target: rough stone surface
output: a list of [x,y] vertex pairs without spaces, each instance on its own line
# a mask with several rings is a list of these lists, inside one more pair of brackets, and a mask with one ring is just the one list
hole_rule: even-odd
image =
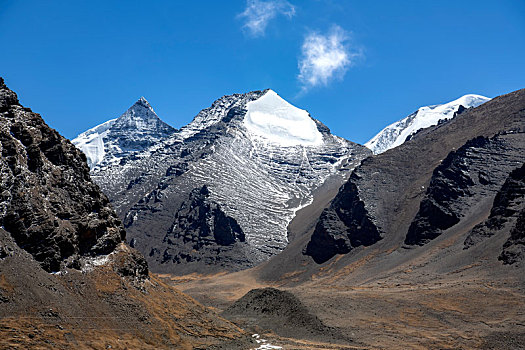
[[81,258],[108,254],[114,251],[118,244],[125,239],[125,232],[121,222],[112,208],[107,198],[91,180],[85,157],[76,147],[48,126],[39,115],[20,105],[15,94],[0,79],[0,150],[2,156],[0,160],[0,226],[10,233],[17,244],[35,258],[47,272],[58,271],[65,266],[79,268]]
[[332,202],[329,208],[324,209],[312,235],[311,239],[306,248],[305,254],[311,256],[318,263],[322,263],[328,260],[336,254],[344,254],[359,246],[368,246],[373,244],[382,239],[381,233],[372,221],[365,207],[363,202],[359,197],[358,190],[355,182],[357,175],[354,173],[346,184],[342,187],[337,195]]
[[204,262],[210,265],[211,270],[226,266],[231,270],[237,270],[249,265],[251,261],[248,255],[249,249],[246,242],[244,233],[236,220],[224,213],[219,204],[210,199],[210,193],[209,188],[205,185],[191,191],[187,200],[183,202],[175,214],[173,222],[162,243],[158,244],[150,253],[151,255],[158,254],[162,256],[161,264],[172,263],[183,263],[190,264],[200,262]]
[[478,137],[470,140],[463,146],[456,151],[452,151],[434,171],[424,199],[420,202],[420,209],[410,226],[405,240],[405,244],[416,245],[422,245],[437,237],[445,230],[457,224],[475,206],[479,199],[489,196],[494,196],[504,183],[508,175],[523,159],[525,152],[525,135],[512,133],[495,136],[491,139],[484,137]]
[[467,249],[478,243],[515,224],[520,212],[525,209],[525,164],[520,167],[512,171],[501,188],[496,195],[488,219],[474,227],[467,237],[464,243],[466,249]]
[[[524,198],[522,195],[521,200],[522,208],[518,215],[515,225],[511,231],[510,238],[504,243],[503,250],[499,258],[501,260],[506,264],[512,264],[525,261],[525,215]],[[522,184],[521,189],[523,189],[523,177],[521,179]],[[523,168],[519,170],[521,170],[521,176],[523,176]]]

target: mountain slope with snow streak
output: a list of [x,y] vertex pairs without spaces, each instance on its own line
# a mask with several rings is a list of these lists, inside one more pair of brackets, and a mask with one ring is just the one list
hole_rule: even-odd
[[372,150],[374,154],[378,154],[400,145],[406,141],[408,137],[412,135],[422,128],[426,128],[437,124],[441,120],[447,120],[453,118],[456,112],[460,111],[466,108],[476,107],[490,100],[490,98],[478,95],[468,94],[448,103],[444,104],[422,107],[405,118],[390,125],[385,128],[364,145]]
[[[331,134],[329,129],[306,112],[288,103],[271,90],[223,96],[197,115],[192,122],[174,134],[144,151],[125,158],[119,163],[108,163],[93,169],[92,176],[110,198],[123,219],[133,245],[145,254],[153,270],[175,272],[208,271],[212,268],[235,270],[252,266],[281,251],[288,244],[287,227],[297,210],[312,201],[312,192],[329,178],[344,182],[352,168],[371,153],[368,149]],[[184,224],[174,213],[191,202],[189,196],[192,190],[207,186],[209,203],[217,203],[225,214],[239,224],[246,237],[246,241],[225,245],[214,242],[209,228],[203,228],[201,237],[190,242],[184,231]]]

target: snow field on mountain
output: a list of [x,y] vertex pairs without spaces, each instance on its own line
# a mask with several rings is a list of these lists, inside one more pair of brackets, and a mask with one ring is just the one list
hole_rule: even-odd
[[307,111],[298,108],[290,104],[273,91],[269,90],[263,96],[256,100],[247,103],[247,111],[244,121],[244,125],[248,131],[254,135],[261,137],[271,143],[277,144],[284,147],[301,145],[306,146],[317,146],[323,144],[323,138],[316,125],[309,115]]
[[105,155],[105,147],[103,139],[106,137],[110,129],[113,125],[117,119],[112,119],[84,132],[74,139],[72,141],[76,146],[84,152],[87,158],[88,164],[90,167],[102,161]]

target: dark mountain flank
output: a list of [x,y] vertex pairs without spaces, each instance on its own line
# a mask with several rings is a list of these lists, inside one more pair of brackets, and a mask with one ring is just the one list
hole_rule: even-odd
[[[318,221],[311,239],[306,248],[305,253],[313,257],[316,262],[322,263],[328,260],[336,254],[344,254],[349,252],[354,248],[360,246],[369,246],[382,239],[382,235],[368,214],[363,201],[359,199],[357,186],[350,180],[340,190],[338,194],[327,209],[323,211]],[[357,176],[353,172],[351,178]]]
[[342,187],[335,198],[319,219],[305,253],[311,256],[318,262],[323,262],[340,253],[347,253],[357,246],[366,246],[382,240],[389,244],[423,245],[450,229],[463,226],[458,224],[481,219],[510,173],[522,164],[525,158],[525,90],[521,90],[494,99],[476,108],[467,110],[445,123],[420,131],[410,140],[401,146],[365,160],[354,171],[347,184]]
[[422,245],[438,236],[445,230],[459,223],[462,217],[468,216],[470,211],[481,201],[488,196],[493,197],[501,187],[509,174],[523,160],[525,152],[525,138],[519,134],[512,133],[504,135],[498,135],[490,139],[483,137],[478,137],[469,141],[456,151],[451,152],[443,162],[435,169],[425,196],[420,204],[420,208],[409,228],[406,238],[405,243]]
[[47,348],[60,349],[83,348],[129,348],[152,349],[164,348],[185,349],[196,347],[205,348],[210,345],[246,337],[240,329],[205,308],[190,298],[149,275],[147,263],[142,255],[125,244],[125,230],[107,198],[91,180],[85,155],[54,130],[48,127],[39,115],[20,105],[16,94],[7,88],[0,77],[0,348]]
[[209,271],[220,270],[226,268],[230,270],[236,270],[250,262],[244,233],[236,220],[225,214],[220,205],[209,198],[210,194],[209,190],[205,185],[201,188],[197,188],[191,191],[187,201],[182,202],[180,208],[176,211],[173,222],[162,243],[153,248],[149,255],[154,255],[161,249],[162,260],[160,264],[171,263],[184,263],[190,271],[194,261],[203,261],[209,264]]
[[[521,167],[517,168],[510,173],[502,187],[496,194],[488,219],[481,223],[475,226],[465,240],[465,250],[502,230],[506,228],[508,229],[514,226],[519,226],[516,220],[520,217],[520,213],[525,209],[525,162]],[[520,233],[520,228],[516,227],[512,230],[513,234],[508,240],[519,239]],[[512,245],[510,241],[506,246]],[[521,229],[521,236],[523,236],[523,232]]]

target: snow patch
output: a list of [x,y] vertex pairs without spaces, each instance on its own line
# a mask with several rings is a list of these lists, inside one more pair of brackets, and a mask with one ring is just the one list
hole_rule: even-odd
[[439,120],[447,120],[453,118],[454,113],[458,111],[460,105],[466,108],[476,107],[490,100],[490,98],[473,94],[469,94],[461,97],[455,100],[445,104],[421,107],[414,113],[405,118],[390,125],[385,128],[364,145],[372,150],[374,154],[382,153],[389,149],[396,147],[405,142],[407,137],[415,133],[420,129],[429,127],[438,124]]
[[110,256],[114,253],[112,252],[111,254],[94,257],[89,257],[84,260],[83,265],[81,271],[84,273],[92,271],[95,267],[100,266],[107,264],[110,260]]
[[257,344],[261,344],[259,347],[252,349],[249,350],[266,350],[279,349],[283,349],[282,347],[269,344],[268,342],[267,344],[267,340],[260,338],[260,335],[258,334],[253,334],[252,337],[256,340]]
[[105,155],[104,139],[117,119],[115,118],[101,124],[82,133],[72,140],[72,143],[85,154],[90,168],[95,165],[101,162]]
[[247,112],[244,119],[244,126],[251,134],[262,138],[270,143],[277,144],[284,147],[296,146],[300,145],[305,146],[315,146],[323,143],[323,138],[315,123],[309,115],[307,111],[300,109],[288,103],[272,90],[268,90],[263,96],[256,100],[247,103]]

